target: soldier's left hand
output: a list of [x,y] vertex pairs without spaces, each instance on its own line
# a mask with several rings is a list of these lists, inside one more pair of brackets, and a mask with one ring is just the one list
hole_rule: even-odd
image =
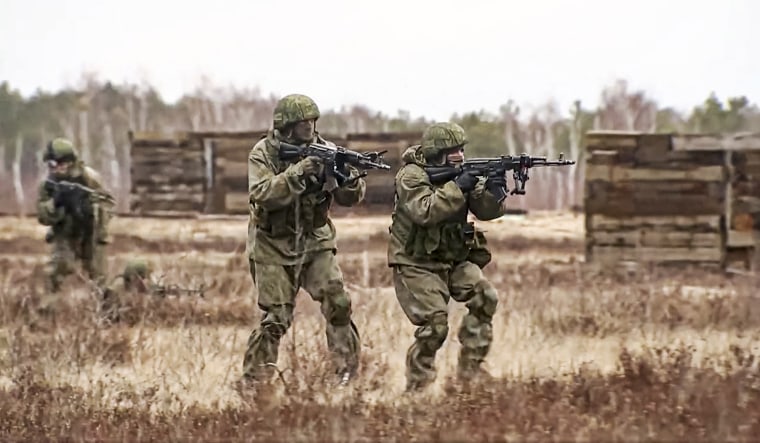
[[507,187],[507,182],[505,176],[500,174],[495,174],[487,178],[485,186],[493,195],[499,195],[505,191]]

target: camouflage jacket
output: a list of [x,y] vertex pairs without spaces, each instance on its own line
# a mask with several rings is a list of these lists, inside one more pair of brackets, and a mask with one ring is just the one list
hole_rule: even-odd
[[[64,180],[82,185],[96,191],[98,195],[91,196],[90,201],[93,207],[93,213],[96,218],[94,229],[98,241],[105,244],[108,240],[108,224],[115,201],[112,194],[104,187],[100,173],[78,161],[72,168],[67,177],[53,178],[53,180]],[[51,235],[60,238],[70,238],[76,235],[77,231],[73,218],[60,207],[56,208],[53,199],[53,194],[43,181],[38,187],[37,210],[37,218],[39,223],[51,227]]]
[[[469,236],[464,233],[467,222],[467,216],[470,211],[480,220],[491,220],[504,215],[504,209],[485,187],[485,179],[479,179],[474,190],[465,195],[453,180],[439,186],[432,185],[424,168],[424,160],[417,152],[417,146],[412,146],[403,153],[402,160],[405,164],[398,172],[395,178],[396,201],[393,210],[388,251],[388,266],[401,265],[410,265],[432,270],[448,269],[456,262],[470,260],[484,267],[490,258],[482,232],[476,231]],[[472,256],[473,251],[485,253],[488,258],[481,263]]]
[[[330,191],[324,190],[324,182],[313,177],[306,179],[296,162],[279,160],[279,132],[273,129],[250,150],[248,161],[249,204],[250,212],[248,230],[247,255],[255,262],[271,264],[288,265],[310,261],[313,252],[336,249],[336,230],[328,215],[332,202],[344,206],[353,206],[364,198],[366,187],[364,179],[359,179],[350,185]],[[316,134],[315,141],[333,145]],[[351,176],[358,176],[358,171],[351,166]]]

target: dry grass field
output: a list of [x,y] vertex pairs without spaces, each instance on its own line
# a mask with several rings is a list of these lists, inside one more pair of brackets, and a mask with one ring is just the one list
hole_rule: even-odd
[[404,395],[404,358],[414,330],[396,302],[384,256],[388,216],[341,217],[335,220],[339,235],[339,259],[355,305],[355,317],[363,342],[360,374],[348,388],[334,388],[326,351],[323,320],[317,305],[301,292],[294,323],[282,342],[278,376],[267,395],[252,396],[236,391],[246,340],[259,315],[244,253],[247,219],[114,219],[109,268],[115,275],[130,256],[151,258],[164,281],[191,287],[203,283],[210,287],[204,296],[161,297],[151,296],[130,299],[122,323],[106,326],[97,315],[97,298],[83,281],[71,277],[53,315],[40,315],[36,309],[43,292],[41,270],[47,254],[43,228],[33,219],[0,218],[0,440],[139,441],[526,441],[739,441],[756,439],[760,432],[760,281],[698,269],[645,268],[611,274],[583,262],[583,217],[579,214],[534,214],[478,224],[486,230],[495,258],[485,271],[499,290],[500,302],[494,320],[494,342],[485,367],[498,379],[493,385],[464,388],[453,379],[459,345],[455,336],[465,307],[451,304],[453,326],[438,359],[439,378],[424,394]]

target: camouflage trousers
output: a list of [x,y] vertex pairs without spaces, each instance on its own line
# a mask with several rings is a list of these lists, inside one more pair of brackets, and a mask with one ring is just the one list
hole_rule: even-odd
[[49,294],[58,292],[65,277],[75,272],[77,263],[81,260],[82,268],[97,287],[103,288],[105,284],[107,267],[107,261],[105,249],[106,245],[100,242],[91,242],[57,236],[51,239],[52,247],[52,253],[45,270],[46,280],[46,287]]
[[467,379],[480,375],[481,365],[489,351],[492,340],[492,320],[497,304],[497,296],[495,288],[485,279],[480,268],[471,262],[466,261],[456,265],[450,270],[432,271],[412,266],[395,266],[393,270],[393,278],[397,298],[405,314],[416,327],[415,340],[407,352],[406,367],[407,390],[421,389],[431,383],[436,377],[435,360],[436,354],[446,340],[449,331],[448,320],[448,304],[450,298],[467,304],[468,312],[464,317],[458,333],[461,348],[459,356],[457,373],[460,378]]
[[358,331],[351,318],[351,300],[343,286],[343,277],[333,251],[324,251],[316,254],[312,260],[304,264],[298,277],[295,275],[297,267],[256,263],[250,260],[251,273],[258,292],[258,306],[263,311],[259,327],[253,330],[249,338],[243,364],[243,376],[247,379],[259,379],[271,376],[273,369],[270,365],[277,362],[280,341],[292,323],[297,291],[302,287],[310,294],[311,298],[321,304],[321,312],[326,320],[326,336],[328,348],[332,356],[332,361],[338,373],[348,371],[353,374],[357,370],[360,350],[360,339]]

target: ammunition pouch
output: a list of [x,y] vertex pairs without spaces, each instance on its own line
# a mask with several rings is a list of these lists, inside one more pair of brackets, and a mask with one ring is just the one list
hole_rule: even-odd
[[[257,228],[268,233],[273,238],[289,237],[296,234],[296,208],[295,204],[273,211],[269,211],[257,206],[254,213]],[[301,198],[300,218],[299,222],[303,233],[308,233],[327,225],[329,211],[332,201],[332,195],[326,191],[306,195]]]
[[492,255],[487,246],[487,241],[483,232],[475,229],[473,225],[473,234],[470,241],[469,239],[470,249],[466,260],[475,264],[482,269],[492,260]]
[[405,253],[415,258],[424,259],[430,259],[434,261],[451,263],[463,261],[466,259],[469,252],[465,236],[465,232],[463,224],[458,222],[443,223],[428,228],[417,225],[412,225],[409,236],[405,245]]

